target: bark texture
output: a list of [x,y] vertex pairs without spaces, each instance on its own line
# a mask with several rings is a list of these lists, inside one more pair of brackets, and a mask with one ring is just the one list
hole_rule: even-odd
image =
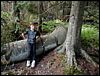
[[75,57],[78,52],[79,54],[80,42],[80,38],[81,34],[80,36],[81,32],[82,19],[83,11],[83,4],[85,4],[81,1],[72,1],[72,6],[70,16],[69,25],[67,34],[65,43],[66,51],[67,61],[68,65],[72,66],[75,65],[77,66],[76,59],[76,57]]

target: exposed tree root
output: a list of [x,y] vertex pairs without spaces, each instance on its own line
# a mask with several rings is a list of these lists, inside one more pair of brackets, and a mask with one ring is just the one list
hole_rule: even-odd
[[97,63],[87,54],[85,50],[81,49],[80,48],[82,56],[86,58],[87,61],[91,63],[92,63],[95,67]]
[[64,45],[61,45],[56,48],[54,50],[58,52],[63,46]]
[[[67,64],[70,68],[70,66],[75,66],[79,71],[80,69],[81,68],[77,65],[76,56],[75,52],[72,50],[73,51],[69,50],[71,51],[66,51],[66,54],[67,58],[66,56],[67,60]],[[88,55],[86,51],[81,48],[80,51],[81,55],[84,57],[85,57],[86,60],[91,63],[96,67],[97,63]],[[55,51],[57,51],[59,53],[64,53],[65,49],[64,42],[63,44],[56,48]]]
[[64,53],[65,49],[64,42],[63,44],[59,46],[54,50],[57,51],[59,53]]

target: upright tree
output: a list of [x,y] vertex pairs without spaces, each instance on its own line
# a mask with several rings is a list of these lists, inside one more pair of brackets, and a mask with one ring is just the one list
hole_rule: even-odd
[[67,63],[69,66],[69,67],[74,65],[77,66],[76,58],[80,55],[84,56],[88,62],[92,63],[95,67],[96,66],[96,62],[94,61],[93,60],[82,48],[81,50],[81,43],[80,38],[81,34],[82,22],[82,18],[84,10],[83,7],[84,9],[84,4],[86,4],[82,1],[72,1],[72,6],[70,16],[69,24],[68,31],[66,37],[67,35],[65,42],[66,53],[67,59]]
[[77,65],[75,56],[79,54],[80,50],[80,40],[81,32],[82,22],[82,18],[84,10],[83,9],[84,5],[83,1],[72,1],[72,5],[71,10],[69,24],[68,31],[65,43],[67,44],[65,44],[66,50],[67,61],[68,65],[73,66],[73,65]]
[[43,1],[39,1],[38,10],[39,23],[39,31],[42,32],[42,24],[41,26],[42,22],[42,17],[43,5]]
[[65,12],[66,1],[64,1],[62,7],[63,11],[62,9],[62,15],[64,18]]

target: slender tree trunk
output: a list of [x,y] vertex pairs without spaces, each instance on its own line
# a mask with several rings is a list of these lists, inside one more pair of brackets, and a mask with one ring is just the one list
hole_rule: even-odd
[[14,18],[15,16],[16,11],[15,13],[16,4],[18,2],[15,1],[13,1],[13,14]]
[[41,26],[42,22],[42,15],[43,5],[43,1],[39,1],[38,10],[38,12],[39,16],[38,14],[39,20],[39,27],[38,29],[41,33],[42,31],[42,24]]
[[65,0],[62,6],[63,10],[62,15],[63,18],[65,14],[65,10],[66,2]]
[[[56,6],[56,19],[58,19],[58,6]],[[58,1],[56,1],[56,4],[58,4]]]
[[14,2],[12,0],[11,5],[11,15],[12,13],[11,22],[15,21],[14,20],[14,16],[13,18],[14,14],[14,8],[13,10],[14,6]]
[[17,5],[17,1],[14,1],[13,4],[13,15],[16,19],[17,16],[19,20],[20,18],[20,11],[18,7],[16,7]]
[[12,19],[15,24],[16,11],[15,12],[16,7],[16,3],[18,2],[14,1],[12,3]]
[[83,8],[83,3],[84,5],[83,1],[72,1],[72,6],[70,16],[69,24],[68,31],[66,39],[66,45],[65,43],[66,48],[66,52],[67,60],[68,65],[73,66],[73,65],[77,65],[76,61],[76,57],[75,57],[78,52],[79,54],[80,50],[79,51],[80,47],[80,37],[81,33],[82,21],[82,16],[84,11]]

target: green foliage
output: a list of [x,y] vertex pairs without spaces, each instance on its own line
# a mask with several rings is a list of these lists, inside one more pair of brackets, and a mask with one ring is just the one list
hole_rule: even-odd
[[27,8],[29,13],[33,14],[37,14],[38,13],[35,6],[31,3],[30,3]]
[[[44,22],[43,25],[43,30],[47,32],[52,32],[55,28],[56,26],[61,25],[63,26],[65,23],[59,20],[50,20],[52,21]],[[45,22],[46,25],[44,25]]]
[[33,18],[38,18],[36,17],[38,12],[36,5],[36,2],[34,1],[17,1],[16,9],[17,8],[19,8],[21,13],[24,15],[21,15],[22,20],[28,23],[33,21]]
[[11,13],[9,12],[5,12],[1,11],[1,18],[5,19],[8,23],[9,22],[11,17]]
[[[99,3],[96,1],[91,1],[93,2],[88,1],[87,3],[89,3],[85,6],[84,15],[84,20],[92,20],[93,21],[92,24],[95,25],[99,24],[99,6],[98,8]],[[89,22],[89,24],[90,24],[90,23]],[[97,27],[98,27],[98,26],[97,25]]]
[[14,37],[11,33],[11,25],[7,26],[9,25],[7,25],[1,28],[1,46],[6,43],[12,42],[14,39]]
[[31,14],[37,14],[38,12],[36,8],[37,8],[35,4],[33,3],[35,2],[27,1],[20,1],[18,2],[16,7],[20,9],[21,10],[26,10]]
[[21,10],[23,10],[26,6],[28,2],[26,1],[17,1],[17,3],[16,7],[20,9]]
[[83,25],[82,27],[82,31],[81,35],[82,39],[82,45],[86,46],[87,47],[91,45],[94,47],[99,47],[99,31],[95,26],[89,25]]

